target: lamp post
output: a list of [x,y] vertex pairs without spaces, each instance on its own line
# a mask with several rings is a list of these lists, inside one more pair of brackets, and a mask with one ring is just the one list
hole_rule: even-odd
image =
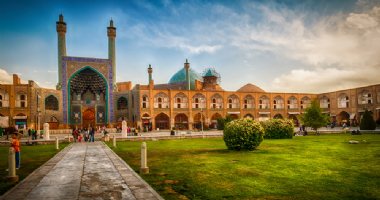
[[37,93],[37,134],[40,134],[40,111],[41,113],[39,105],[39,100],[41,96],[40,97],[39,93]]
[[201,106],[201,114],[200,112],[201,116],[201,128],[202,136],[204,134],[203,129],[203,111]]

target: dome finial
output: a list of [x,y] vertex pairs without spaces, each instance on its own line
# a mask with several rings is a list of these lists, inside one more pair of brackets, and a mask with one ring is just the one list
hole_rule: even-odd
[[186,57],[186,62],[184,63],[188,63],[188,59]]

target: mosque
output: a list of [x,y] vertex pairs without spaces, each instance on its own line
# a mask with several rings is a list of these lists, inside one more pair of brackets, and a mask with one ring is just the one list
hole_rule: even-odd
[[305,93],[279,93],[267,92],[252,84],[248,83],[236,91],[225,91],[220,85],[220,75],[214,68],[205,68],[202,74],[194,71],[186,58],[183,66],[164,84],[156,84],[153,79],[153,69],[150,65],[147,69],[148,83],[134,85],[130,82],[116,82],[116,54],[115,50],[116,28],[111,20],[107,28],[108,44],[108,58],[73,57],[66,54],[66,36],[67,25],[62,14],[56,24],[58,39],[58,81],[56,89],[48,89],[39,87],[34,81],[30,80],[25,84],[21,83],[20,78],[14,74],[12,84],[0,84],[0,126],[5,127],[15,126],[21,129],[42,127],[42,123],[49,123],[51,129],[66,129],[76,127],[101,126],[113,127],[120,126],[121,120],[126,120],[129,126],[137,127],[143,130],[171,129],[198,130],[202,128],[209,129],[216,128],[218,118],[229,116],[235,119],[248,117],[260,121],[272,118],[291,118],[297,125],[299,116],[310,104],[312,99],[317,98],[324,113],[328,114],[333,122],[338,124],[346,123],[357,124],[360,120],[362,114],[366,109],[371,110],[376,121],[380,123],[380,84],[319,94]]

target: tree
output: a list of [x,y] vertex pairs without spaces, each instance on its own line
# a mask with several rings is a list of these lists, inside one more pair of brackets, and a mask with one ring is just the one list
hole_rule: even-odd
[[217,121],[217,129],[220,130],[224,130],[225,124],[226,124],[231,121],[233,120],[231,116],[227,115],[226,118],[218,118]]
[[360,129],[363,130],[375,130],[376,128],[376,123],[372,116],[372,112],[371,112],[367,110],[365,110],[365,111],[362,118],[360,122]]
[[318,134],[317,128],[318,129],[319,128],[327,125],[329,121],[329,116],[325,114],[323,114],[318,102],[315,98],[311,103],[311,106],[305,109],[305,113],[301,115],[300,120],[301,118],[301,121],[305,126],[313,128]]

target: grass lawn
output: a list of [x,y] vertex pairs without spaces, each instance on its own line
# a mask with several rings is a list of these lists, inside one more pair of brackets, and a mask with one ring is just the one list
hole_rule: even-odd
[[[141,176],[166,199],[299,199],[380,199],[380,135],[368,134],[354,136],[342,134],[338,135],[329,135],[298,137],[292,139],[272,140],[264,140],[256,151],[228,151],[222,138],[204,139],[193,139],[148,141],[148,164],[151,174]],[[135,171],[139,171],[140,163],[140,142],[119,142],[113,150],[127,162]],[[347,144],[350,139],[365,141],[358,144]],[[112,142],[107,144],[112,147]]]
[[[60,151],[55,149],[55,144],[46,144],[48,145],[25,146],[21,146],[21,165],[20,169],[15,172],[19,177],[20,181],[26,177],[36,169],[47,161]],[[8,190],[16,184],[9,183],[6,178],[9,172],[5,171],[8,167],[8,154],[9,146],[0,146],[0,178],[1,176],[0,183],[0,195],[4,194]],[[68,145],[68,143],[60,143],[60,149],[62,149]]]

